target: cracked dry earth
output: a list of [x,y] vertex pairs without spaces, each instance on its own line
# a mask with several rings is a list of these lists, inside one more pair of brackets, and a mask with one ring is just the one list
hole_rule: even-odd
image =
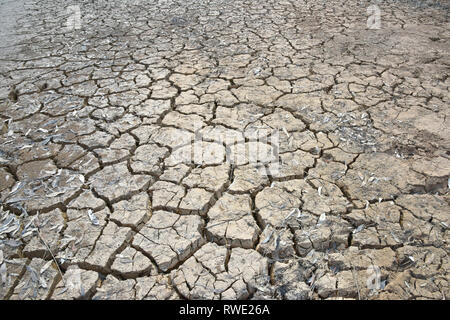
[[[450,33],[447,6],[431,1],[420,7],[409,1],[380,1],[381,30],[367,29],[367,1],[218,1],[68,1],[1,1],[0,8],[8,19],[2,27],[0,58],[0,113],[2,129],[0,139],[0,299],[445,299],[449,297],[449,179],[450,166],[449,97]],[[280,170],[276,171],[266,162],[255,168],[247,154],[234,164],[224,161],[224,153],[242,154],[251,143],[264,150],[279,147]],[[175,154],[200,142],[208,157],[186,164]],[[278,146],[254,140],[255,130],[280,130]],[[67,28],[68,5],[80,5],[81,28]],[[193,141],[200,135],[204,142]]]

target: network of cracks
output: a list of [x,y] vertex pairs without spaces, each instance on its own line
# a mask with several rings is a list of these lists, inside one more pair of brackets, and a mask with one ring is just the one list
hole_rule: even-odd
[[[15,30],[16,44],[0,50],[0,115],[2,122],[0,141],[0,299],[445,299],[450,295],[448,246],[450,169],[449,94],[449,36],[448,8],[431,4],[418,10],[410,2],[380,1],[381,29],[370,29],[366,26],[368,1],[235,1],[149,1],[56,1],[26,1]],[[277,150],[278,165],[275,171],[272,162],[255,164],[247,150]],[[176,154],[196,146],[206,154],[186,162]],[[255,132],[280,132],[276,145],[256,138]],[[80,9],[80,26],[70,25],[74,7]],[[226,161],[229,154],[241,156],[237,162]]]

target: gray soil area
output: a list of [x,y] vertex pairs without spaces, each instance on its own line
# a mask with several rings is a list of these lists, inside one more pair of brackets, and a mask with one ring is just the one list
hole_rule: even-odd
[[450,297],[449,225],[450,221],[450,112],[449,103],[450,29],[448,1],[376,0],[132,0],[128,1],[54,0],[0,1],[0,300],[80,299],[288,299],[424,299],[441,300]]

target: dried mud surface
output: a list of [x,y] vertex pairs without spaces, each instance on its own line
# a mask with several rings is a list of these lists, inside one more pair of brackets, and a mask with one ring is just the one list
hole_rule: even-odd
[[[0,201],[0,299],[445,299],[450,296],[449,233],[450,114],[449,101],[450,29],[447,6],[431,1],[417,9],[410,1],[379,1],[382,28],[373,31],[366,26],[368,1],[219,1],[188,0],[178,1],[66,1],[45,0],[16,2],[8,21],[16,20],[15,28],[1,26],[8,39],[0,45]],[[239,147],[253,144],[251,133],[259,129],[281,130],[279,145],[281,168],[275,172],[267,164],[262,173],[245,157],[233,165],[223,160],[224,151],[239,154]],[[180,163],[175,153],[188,149],[200,133],[209,156],[202,162]],[[68,5],[81,6],[81,28],[67,28]],[[237,139],[223,141],[223,135]],[[4,0],[2,10],[9,8]]]

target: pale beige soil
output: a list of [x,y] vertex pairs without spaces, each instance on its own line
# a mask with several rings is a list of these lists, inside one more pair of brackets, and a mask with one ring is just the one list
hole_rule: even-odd
[[[444,1],[420,1],[431,5],[417,7],[413,1],[379,1],[381,29],[367,28],[369,1],[188,0],[132,1],[72,1],[46,0],[18,2],[24,10],[0,2],[16,24],[0,28],[9,40],[0,45],[0,204],[0,299],[447,299],[450,295],[449,226],[450,124],[449,92],[450,40],[449,8]],[[276,146],[253,139],[256,130],[279,130],[279,171],[268,162],[257,168],[242,150],[253,147],[271,149]],[[68,5],[80,5],[81,29],[67,29]],[[190,153],[191,144],[202,148],[204,158],[187,164],[178,157]],[[225,160],[226,153],[240,157],[233,165]],[[202,135],[204,142],[192,141]]]

